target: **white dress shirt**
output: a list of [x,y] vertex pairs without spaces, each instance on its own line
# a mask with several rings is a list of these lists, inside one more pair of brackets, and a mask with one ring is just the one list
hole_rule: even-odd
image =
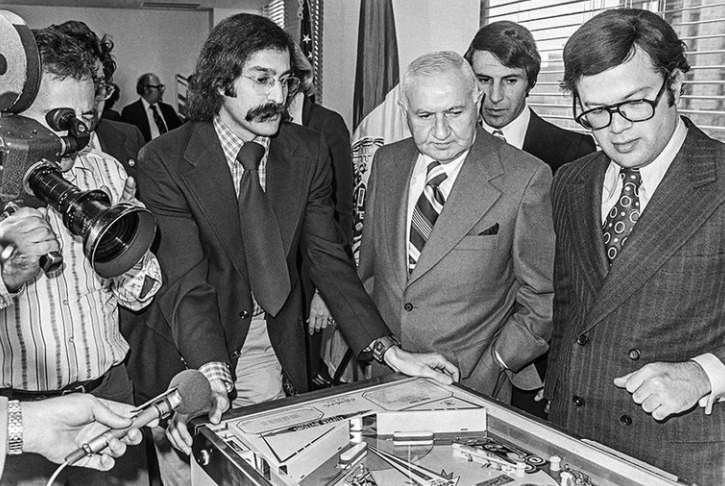
[[497,129],[486,124],[485,119],[482,118],[482,127],[488,132],[492,134],[496,130],[500,130],[503,134],[507,143],[519,149],[522,149],[531,116],[529,107],[525,107],[522,111],[516,118],[503,128]]

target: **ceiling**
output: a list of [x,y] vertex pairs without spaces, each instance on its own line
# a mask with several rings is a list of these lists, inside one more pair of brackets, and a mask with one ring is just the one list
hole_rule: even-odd
[[260,9],[270,1],[268,0],[0,0],[0,5],[7,4],[30,6],[39,6],[37,5],[94,8],[112,8],[190,10],[209,10],[215,8],[230,8],[246,10]]

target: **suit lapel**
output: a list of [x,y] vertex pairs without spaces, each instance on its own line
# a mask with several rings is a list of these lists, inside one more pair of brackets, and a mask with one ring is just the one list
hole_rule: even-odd
[[580,268],[588,286],[593,293],[599,290],[607,274],[609,265],[605,252],[601,227],[601,211],[602,189],[604,177],[609,161],[607,156],[600,152],[592,161],[581,167],[570,189],[565,195],[569,200],[565,206],[570,212],[566,217],[565,222],[569,225],[572,235],[573,247],[571,257]]
[[451,190],[449,197],[437,222],[414,270],[410,276],[409,284],[420,278],[452,250],[455,246],[483,216],[500,196],[501,192],[492,181],[504,173],[504,169],[497,152],[492,148],[493,144],[486,143],[485,139],[493,136],[488,134],[482,129],[478,129],[475,142],[465,160]]
[[304,171],[309,167],[309,162],[302,159],[297,154],[298,144],[290,137],[286,135],[284,125],[280,129],[280,134],[271,141],[266,168],[266,192],[272,204],[282,237],[285,254],[289,254],[296,227],[300,216],[300,208],[306,208],[306,186],[300,182],[306,179]]
[[393,170],[385,170],[386,177],[377,179],[386,186],[377,191],[390,196],[384,199],[384,205],[380,211],[383,216],[385,232],[384,237],[386,241],[389,254],[394,266],[394,273],[397,277],[401,288],[405,287],[408,275],[407,249],[408,245],[407,231],[409,223],[407,211],[410,185],[409,184],[419,153],[411,138],[401,158],[403,163],[397,164],[395,160],[390,160],[388,163],[397,165]]
[[212,123],[198,123],[192,133],[184,157],[189,164],[189,170],[182,176],[194,198],[225,248],[228,256],[239,273],[246,281],[247,277],[243,250],[241,246],[241,232],[238,209],[238,203],[230,171]]
[[699,129],[688,123],[689,131],[685,142],[634,228],[628,240],[626,249],[615,260],[587,320],[587,329],[595,325],[624,302],[629,296],[643,286],[677,250],[683,246],[725,200],[725,193],[717,182],[716,160],[714,156],[715,146]]

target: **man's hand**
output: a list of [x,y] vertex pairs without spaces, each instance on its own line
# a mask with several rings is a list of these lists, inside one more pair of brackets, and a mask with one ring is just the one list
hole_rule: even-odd
[[[31,402],[21,402],[23,418],[23,451],[40,454],[55,463],[62,463],[66,456],[108,429],[123,429],[132,425],[132,421],[129,417],[134,409],[132,405],[109,401],[86,394],[72,394],[72,395]],[[97,454],[82,459],[74,465],[106,471],[114,466],[114,458],[119,457],[125,453],[127,444],[132,446],[142,441],[142,433],[136,428],[129,430],[123,439],[110,438],[107,448]]]
[[40,271],[39,261],[42,256],[55,251],[60,251],[60,246],[57,238],[46,218],[47,208],[41,210],[27,207],[17,208],[11,206],[5,209],[9,215],[4,219],[0,221],[0,239],[5,244],[10,244],[14,246],[15,250],[10,258],[2,264],[2,278],[9,291],[15,292],[25,283],[33,279]]
[[384,354],[383,358],[388,366],[394,370],[410,376],[418,376],[431,378],[443,384],[449,384],[460,381],[460,373],[457,367],[452,364],[441,355],[437,353],[413,353],[407,352],[398,347],[392,347]]
[[657,362],[648,364],[637,371],[615,379],[614,383],[617,387],[624,388],[631,393],[633,401],[640,405],[645,412],[651,413],[653,418],[660,421],[673,414],[689,410],[697,404],[698,400],[710,391],[710,382],[704,370],[694,361],[673,363]]
[[310,306],[309,317],[307,321],[309,334],[312,335],[325,329],[329,325],[334,324],[334,321],[327,306],[319,293],[316,292],[312,299]]
[[109,198],[112,204],[119,202],[128,202],[132,204],[138,206],[142,204],[136,199],[136,195],[137,189],[136,183],[133,177],[129,176],[126,180],[124,184],[124,188],[119,201],[113,201],[112,194],[110,190],[107,186],[101,186],[101,190],[106,193]]
[[[179,413],[174,413],[166,431],[166,436],[173,447],[187,455],[191,455],[191,447],[193,443],[193,438],[188,430],[187,423],[190,417]],[[211,380],[212,395],[213,405],[209,412],[209,421],[214,424],[219,424],[223,413],[227,411],[230,407],[230,403],[224,383],[220,380]]]

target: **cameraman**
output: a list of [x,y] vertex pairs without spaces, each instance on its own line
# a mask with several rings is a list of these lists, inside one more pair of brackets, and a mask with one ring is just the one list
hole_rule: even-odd
[[[160,286],[161,274],[156,258],[149,252],[127,273],[112,279],[104,279],[97,275],[84,255],[82,240],[73,236],[63,224],[61,215],[49,208],[42,210],[20,209],[6,219],[5,226],[15,222],[17,231],[6,233],[5,238],[17,244],[15,255],[3,265],[3,281],[0,285],[0,362],[1,395],[13,400],[30,401],[78,392],[84,392],[113,401],[132,403],[132,386],[122,362],[130,348],[119,332],[118,304],[137,310],[147,305]],[[92,74],[95,60],[76,40],[54,29],[44,29],[34,32],[41,60],[42,72],[39,92],[32,105],[21,114],[46,126],[45,115],[57,107],[73,108],[77,117],[89,125],[94,116],[95,89]],[[65,158],[60,163],[64,178],[82,190],[102,189],[109,193],[113,202],[134,200],[135,184],[118,161],[94,149],[86,148],[74,156]],[[79,467],[68,467],[59,481],[68,485],[111,484],[148,485],[144,448],[134,447],[116,461],[115,467],[106,473]],[[38,454],[25,454],[7,457],[2,484],[27,485],[47,481],[57,466]],[[60,270],[45,274],[39,270],[38,260],[42,253],[53,248],[55,243],[63,254],[64,264]],[[5,281],[6,270],[21,268],[14,280]],[[22,228],[32,228],[22,244]],[[39,223],[46,212],[49,228]],[[49,230],[56,236],[54,245]]]

